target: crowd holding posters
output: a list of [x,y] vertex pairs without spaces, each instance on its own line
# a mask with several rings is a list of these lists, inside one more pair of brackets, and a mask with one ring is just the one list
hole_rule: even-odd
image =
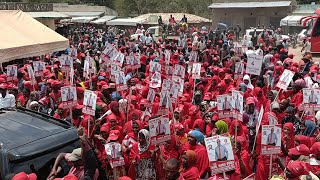
[[[319,157],[319,140],[318,121],[313,121],[320,117],[318,112],[309,113],[313,108],[302,109],[304,103],[311,105],[318,104],[318,100],[308,91],[304,92],[302,88],[314,88],[314,95],[318,96],[318,81],[320,72],[319,67],[307,54],[299,63],[293,61],[293,57],[274,39],[264,31],[260,35],[254,34],[245,56],[239,53],[232,44],[234,42],[233,35],[210,30],[203,34],[195,28],[185,32],[195,32],[183,39],[183,43],[174,40],[155,38],[151,44],[143,41],[151,38],[145,33],[141,33],[140,38],[133,40],[128,39],[127,34],[136,33],[133,31],[110,31],[99,34],[93,27],[84,33],[76,33],[71,36],[82,36],[75,45],[78,56],[72,59],[75,67],[68,72],[62,72],[62,63],[56,60],[67,51],[58,52],[30,59],[47,63],[42,78],[33,78],[34,85],[30,85],[29,75],[33,73],[31,61],[25,60],[26,64],[18,64],[18,80],[7,82],[7,97],[0,98],[2,106],[4,101],[12,97],[13,103],[28,109],[37,110],[59,119],[68,119],[78,129],[83,129],[84,135],[79,139],[84,143],[88,143],[98,158],[90,154],[89,158],[84,159],[86,170],[92,162],[99,162],[102,174],[107,176],[99,179],[113,179],[110,164],[115,170],[120,163],[113,160],[121,154],[125,160],[125,174],[132,179],[169,179],[166,174],[173,174],[182,179],[190,180],[199,179],[232,179],[251,179],[250,175],[255,172],[256,180],[267,180],[269,167],[280,171],[274,175],[285,174],[292,163],[300,163],[290,170],[301,167],[302,162],[291,159],[291,151],[298,148],[296,139],[303,137],[310,151],[306,155],[311,158]],[[67,99],[73,99],[70,94],[68,98],[63,87],[69,86],[76,87],[77,105],[72,108],[62,108]],[[280,141],[286,141],[279,156],[289,161],[281,163],[272,158],[273,163],[268,163],[270,151],[278,150]],[[280,76],[288,70],[294,74],[293,82],[280,89],[275,86],[280,80],[286,83],[292,81]],[[114,129],[119,129],[118,141],[121,147],[108,137]],[[153,120],[164,115],[168,118],[163,122]],[[175,172],[168,172],[168,166],[175,164]],[[267,153],[261,153],[261,144],[263,140]],[[261,128],[261,125],[275,126],[273,130]],[[264,54],[262,66],[258,65],[262,57],[254,54]],[[139,68],[133,66],[136,60],[141,62]],[[280,135],[274,136],[279,128],[278,123],[281,127]],[[204,142],[205,137],[215,140],[212,142]],[[83,152],[84,157],[88,157],[87,151],[84,147]],[[2,73],[0,79],[3,83],[6,76]],[[68,81],[68,74],[76,79]],[[1,88],[6,88],[6,84],[0,83]],[[153,137],[153,143],[149,138],[151,132]],[[55,175],[56,170],[52,170],[51,176]],[[214,39],[214,33],[219,36]],[[316,169],[313,173],[320,173]],[[188,175],[195,175],[191,179]],[[193,67],[196,62],[199,66]],[[311,118],[305,116],[312,114]],[[85,77],[80,73],[85,72]],[[271,38],[265,41],[267,36]],[[183,44],[187,47],[179,47]],[[112,37],[115,32],[116,38]],[[126,57],[124,62],[122,56]]]
[[246,67],[246,73],[249,74],[256,75],[260,75],[261,70],[262,66],[263,56],[261,56],[254,54],[250,54],[249,53],[247,62]]
[[281,125],[262,125],[262,140],[261,145],[262,143],[262,149],[261,153],[264,154],[279,154],[281,151]]
[[285,69],[281,76],[280,75],[280,79],[276,86],[280,88],[280,89],[287,90],[288,87],[290,83],[291,82],[294,75],[294,73],[292,71]]
[[208,154],[208,156],[210,164],[210,169],[212,174],[217,174],[233,170],[235,169],[235,166],[234,157],[232,145],[229,137],[225,136],[218,135],[216,136],[209,137],[204,139],[205,143]]
[[85,90],[84,94],[83,107],[82,112],[86,114],[92,115],[93,116],[95,115],[96,105],[97,96],[94,92],[89,90]]
[[77,103],[77,98],[76,87],[68,86],[63,86],[65,87],[61,87],[61,96],[64,109],[65,108],[71,108],[77,105],[78,101]]
[[151,143],[155,145],[168,141],[170,138],[170,133],[169,118],[165,116],[162,116],[157,118],[151,119],[149,120],[150,134],[151,139]]
[[7,74],[6,72],[7,76],[7,81],[12,81],[17,79],[17,68],[18,70],[17,66],[13,65],[9,65],[8,67],[7,65]]

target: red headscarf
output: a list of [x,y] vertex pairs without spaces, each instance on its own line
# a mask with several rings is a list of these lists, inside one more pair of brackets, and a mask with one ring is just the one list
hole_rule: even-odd
[[311,148],[312,144],[311,145],[310,137],[309,137],[302,135],[296,135],[295,137],[299,142],[300,144],[304,144],[309,148]]
[[193,124],[193,129],[197,128],[198,129],[203,133],[204,133],[205,127],[205,121],[201,119],[196,119]]
[[199,179],[200,176],[199,171],[196,165],[197,165],[197,154],[196,152],[191,150],[187,150],[185,153],[187,157],[187,163],[188,169],[183,169],[181,173],[181,174],[185,180],[194,180]]
[[241,136],[245,137],[245,135],[243,133],[243,126],[241,122],[237,120],[233,120],[230,125],[229,132],[230,135],[233,136],[235,135],[235,126],[237,126],[237,136]]
[[282,137],[283,141],[286,146],[287,149],[293,148],[294,146],[294,127],[292,123],[290,122],[286,123],[285,123],[283,127],[284,130],[285,128],[289,129],[289,133],[287,138],[285,138],[284,133],[283,133]]

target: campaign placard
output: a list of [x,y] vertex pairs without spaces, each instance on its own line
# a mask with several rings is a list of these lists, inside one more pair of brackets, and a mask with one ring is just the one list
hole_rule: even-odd
[[120,52],[119,51],[117,55],[113,60],[113,62],[117,65],[121,67],[123,66],[123,63],[125,58],[124,54],[123,54]]
[[151,140],[151,144],[155,145],[160,144],[169,140],[170,140],[170,133],[169,118],[166,116],[162,116],[157,118],[151,119],[149,121],[150,134]]
[[17,80],[17,68],[18,70],[17,66],[13,65],[8,65],[7,68],[7,74],[6,72],[7,76],[7,81],[10,81]]
[[28,65],[27,67],[28,75],[30,79],[32,84],[33,84],[37,81],[35,81],[35,76],[34,72],[32,68],[32,66]]
[[109,56],[111,52],[115,49],[112,44],[108,43],[107,42],[105,49],[103,50],[103,54],[104,54],[108,56],[110,59],[110,56]]
[[86,114],[90,114],[89,115],[95,116],[96,106],[97,96],[94,92],[89,90],[85,90],[84,94],[83,107],[82,112]]
[[124,159],[121,152],[121,147],[120,143],[116,142],[110,142],[106,144],[105,145],[105,149],[107,156],[108,159],[111,166],[111,168],[122,166],[126,165],[125,164]]
[[[258,117],[258,121],[256,125],[256,132],[259,132],[259,128],[260,128],[263,116],[264,112],[264,110],[263,106],[261,106]],[[259,133],[256,133],[256,137],[257,135]]]
[[319,110],[320,108],[320,89],[308,88],[304,88],[303,91],[303,99],[304,109],[306,110],[314,108],[314,110]]
[[130,56],[126,56],[126,63],[127,67],[125,68],[135,69],[139,69],[141,67],[140,60],[140,56],[136,56],[132,54],[128,55]]
[[242,62],[236,62],[235,65],[234,79],[241,79],[243,78],[244,70],[244,63]]
[[61,68],[62,73],[63,72],[69,72],[71,71],[71,67],[73,67],[73,61],[71,57],[67,55],[62,55],[59,57],[58,58],[60,62]]
[[173,76],[172,79],[172,83],[175,84],[179,85],[178,91],[179,90],[178,92],[178,96],[182,96],[183,95],[184,81],[181,77],[177,76]]
[[177,76],[183,79],[185,78],[185,67],[181,65],[177,64],[174,66],[174,69],[173,76]]
[[112,62],[111,65],[111,69],[110,73],[111,77],[110,75],[110,80],[115,82],[116,80],[115,81],[115,76],[117,73],[117,72],[121,71],[121,67],[118,66]]
[[115,77],[116,87],[117,91],[122,91],[128,89],[128,88],[125,75],[123,71],[117,71],[119,72],[115,73]]
[[173,102],[177,101],[178,95],[179,97],[180,84],[176,82],[172,81],[171,87],[169,93],[170,97]]
[[161,87],[161,81],[162,83],[161,78],[161,73],[157,71],[158,72],[153,73],[153,74],[150,79],[150,87],[153,88],[157,88]]
[[268,112],[268,117],[269,125],[275,125],[280,124],[278,122],[278,118],[273,114],[274,113]]
[[192,78],[195,79],[200,79],[201,77],[201,63],[193,63],[192,66]]
[[248,56],[246,68],[246,73],[249,74],[256,75],[260,75],[261,71],[262,64],[263,60],[263,56],[261,56],[253,54],[249,54]]
[[67,49],[68,53],[68,54],[71,58],[72,59],[77,59],[78,53],[76,48],[72,47],[71,47]]
[[165,67],[165,76],[167,79],[171,79],[173,74],[174,69],[173,66],[168,66],[170,65],[166,66]]
[[233,114],[233,118],[237,119],[238,120],[242,121],[243,117],[243,109],[244,111],[243,104],[243,95],[244,93],[240,91],[233,90],[232,93],[232,102]]
[[171,80],[167,79],[164,79],[162,85],[162,89],[160,90],[165,91],[169,91],[171,87],[171,82],[172,84]]
[[262,147],[261,154],[280,154],[281,152],[281,134],[282,128],[281,130],[281,125],[262,125],[262,139],[261,145]]
[[170,63],[171,55],[171,51],[167,49],[164,51],[165,59],[166,64],[169,64]]
[[284,90],[287,90],[287,88],[292,80],[292,79],[294,75],[294,73],[292,71],[285,69],[281,76],[280,77],[279,81],[276,86],[277,87]]
[[198,62],[198,52],[196,51],[191,51],[189,57],[189,62]]
[[226,136],[225,136],[218,135],[210,137],[204,139],[208,155],[210,166],[211,174],[217,174],[230,171],[235,169],[235,164],[234,155],[231,142],[230,137]]
[[61,87],[61,96],[63,107],[64,109],[71,108],[77,105],[78,104],[77,100],[77,96],[76,87],[70,86],[63,86],[65,87]]
[[34,74],[37,78],[38,77],[43,75],[43,70],[45,70],[45,62],[37,61],[33,61]]
[[150,73],[161,72],[161,64],[157,62],[151,61],[150,64]]
[[150,88],[148,92],[147,99],[150,104],[154,103],[155,95],[156,95],[156,91],[154,89]]
[[169,108],[169,100],[170,94],[169,96],[169,91],[163,91],[165,90],[161,91],[160,96],[160,101],[159,108],[165,108],[165,109]]
[[222,118],[233,117],[232,108],[233,110],[232,105],[233,97],[231,95],[225,94],[223,95],[218,95],[217,98],[217,106],[219,118]]

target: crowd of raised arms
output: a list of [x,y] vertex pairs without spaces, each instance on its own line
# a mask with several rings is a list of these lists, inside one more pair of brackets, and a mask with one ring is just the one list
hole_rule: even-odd
[[[70,152],[60,153],[46,178],[51,180],[61,178],[67,179],[162,180],[174,180],[223,179],[238,180],[255,175],[255,180],[280,179],[320,179],[320,137],[318,128],[320,101],[319,83],[320,77],[319,68],[309,52],[305,52],[301,60],[293,61],[294,55],[288,51],[288,44],[280,38],[281,29],[276,29],[273,35],[268,35],[268,29],[264,29],[261,33],[254,32],[246,47],[235,37],[240,29],[216,30],[185,26],[177,30],[178,38],[154,37],[140,26],[121,30],[111,27],[106,30],[99,30],[90,25],[64,32],[70,40],[70,47],[65,51],[14,61],[9,64],[3,64],[3,72],[0,76],[0,108],[22,107],[47,114],[61,120],[70,122],[77,130],[82,146]],[[13,180],[28,179],[37,179],[36,172],[29,174],[22,172],[13,176]],[[67,94],[67,99],[77,101],[66,106],[63,87],[75,87],[73,95]],[[60,164],[64,160],[72,167],[67,174],[62,174]],[[45,62],[44,70],[35,66],[35,62]],[[17,66],[17,73],[9,73],[13,66]],[[226,162],[228,167],[220,167]],[[129,35],[140,34],[134,38]],[[90,114],[89,108],[95,108]]]

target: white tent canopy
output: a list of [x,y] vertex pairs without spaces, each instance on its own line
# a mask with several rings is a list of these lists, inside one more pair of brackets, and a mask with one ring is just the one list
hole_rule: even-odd
[[106,25],[115,26],[122,26],[120,25],[127,26],[136,26],[137,24],[141,24],[145,22],[146,20],[147,19],[131,18],[126,18],[122,19],[117,19],[111,20],[106,22]]
[[287,16],[280,21],[280,26],[303,26],[300,23],[301,18],[305,16]]
[[0,13],[0,40],[1,38],[0,47],[0,62],[6,62],[11,60],[29,57],[42,55],[53,52],[58,51],[64,50],[69,47],[69,41],[65,38],[36,20],[26,13],[16,10],[2,10]]
[[100,18],[91,22],[91,23],[98,24],[105,24],[106,22],[111,20],[115,18],[117,16],[104,16]]

